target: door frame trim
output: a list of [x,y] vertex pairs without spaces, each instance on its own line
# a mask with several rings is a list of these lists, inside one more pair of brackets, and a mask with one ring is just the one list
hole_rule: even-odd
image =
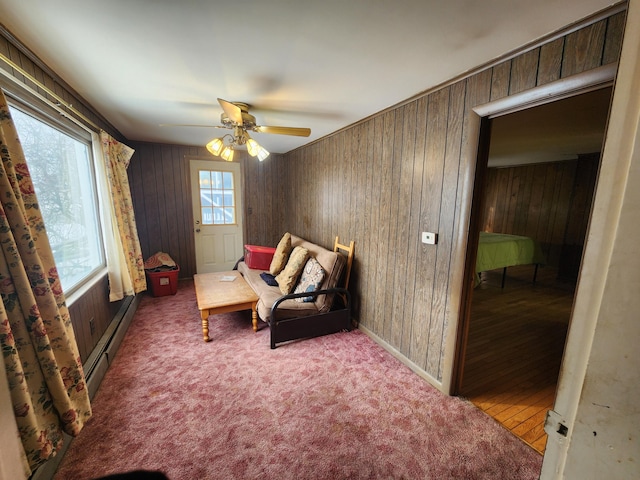
[[[191,160],[218,163],[229,163],[213,157],[207,156],[186,154],[183,159],[186,163],[186,172],[185,179],[189,196],[189,201],[190,211],[189,211],[191,226],[191,241],[193,249],[193,257],[194,271],[197,271],[196,237],[195,232],[194,217],[195,213],[193,209],[191,173]],[[240,177],[238,180],[240,188],[240,193],[239,197],[241,202],[240,208],[236,210],[236,214],[242,221],[241,235],[243,245],[247,236],[247,230],[245,208],[245,191],[246,187],[245,180],[245,156],[238,155],[232,163],[239,165]],[[237,154],[242,152],[235,152]]]
[[468,218],[467,227],[458,229],[458,239],[460,246],[460,258],[465,258],[462,266],[456,269],[452,283],[452,291],[460,291],[457,322],[451,326],[445,347],[450,368],[444,370],[443,381],[443,390],[454,396],[460,391],[462,380],[464,360],[469,324],[472,290],[470,282],[474,274],[474,266],[478,239],[474,229],[477,222],[478,199],[482,197],[481,181],[487,168],[486,153],[483,160],[483,149],[488,148],[490,130],[483,125],[489,119],[596,90],[608,87],[613,85],[618,66],[616,62],[500,99],[473,107],[467,115],[470,140],[462,153],[469,158],[476,158],[476,162],[471,162],[466,176],[467,182],[465,186],[468,200],[461,208],[461,218]]

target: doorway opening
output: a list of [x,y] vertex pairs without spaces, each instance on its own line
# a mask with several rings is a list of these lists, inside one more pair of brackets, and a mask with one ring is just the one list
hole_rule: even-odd
[[474,264],[479,266],[478,240],[482,231],[530,239],[542,253],[544,259],[525,257],[506,267],[501,266],[475,272],[475,286],[469,290],[456,393],[468,399],[540,453],[544,452],[547,439],[544,424],[547,411],[552,409],[568,331],[595,186],[610,104],[612,89],[608,87],[482,121],[481,145],[485,145],[486,155],[479,156],[470,234],[478,237],[469,243]]

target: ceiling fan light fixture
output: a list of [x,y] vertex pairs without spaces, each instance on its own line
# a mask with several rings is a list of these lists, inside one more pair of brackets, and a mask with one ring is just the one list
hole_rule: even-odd
[[[205,145],[208,151],[215,156],[219,156],[228,161],[232,161],[234,147],[242,147],[246,145],[249,155],[256,157],[262,162],[271,154],[267,150],[250,137],[248,131],[271,134],[300,136],[309,137],[312,131],[308,128],[257,125],[255,117],[249,113],[250,105],[243,102],[231,102],[218,98],[218,102],[222,108],[221,121],[222,125],[214,127],[232,129],[234,134],[227,134],[219,138],[215,138]],[[210,128],[210,125],[181,125],[185,126],[205,126]]]
[[233,158],[234,153],[233,146],[227,146],[226,145],[220,154],[220,157],[225,160],[230,162],[234,159]]
[[262,147],[252,138],[248,137],[248,134],[247,137],[246,144],[248,153],[252,156],[257,156],[259,152]]
[[247,134],[246,133],[245,141],[247,148],[248,153],[252,156],[258,157],[259,161],[263,161],[265,159],[269,156],[269,152],[256,141]]
[[264,148],[260,146],[258,151],[257,154],[259,161],[263,161],[264,160],[268,157],[270,153]]
[[223,150],[224,146],[223,139],[221,138],[214,138],[213,140],[206,144],[206,149],[216,156],[219,156]]

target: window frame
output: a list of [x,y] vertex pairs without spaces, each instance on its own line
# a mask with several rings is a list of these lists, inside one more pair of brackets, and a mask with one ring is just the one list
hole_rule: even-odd
[[97,238],[100,249],[100,264],[91,270],[79,281],[69,288],[64,290],[65,299],[68,306],[72,305],[85,292],[107,275],[107,255],[105,242],[103,221],[104,217],[103,206],[101,199],[98,176],[100,171],[97,165],[97,160],[95,152],[96,146],[91,130],[66,116],[61,112],[49,106],[42,100],[32,95],[25,95],[10,88],[6,88],[6,82],[0,82],[0,86],[10,107],[20,110],[77,141],[85,145],[89,156],[89,167],[91,174],[91,190],[96,214]]
[[[198,168],[198,179],[199,183],[198,187],[199,193],[200,218],[203,225],[214,227],[219,226],[234,226],[238,224],[237,194],[235,173],[230,171],[215,169],[208,169]],[[214,188],[212,184],[209,188],[203,188],[201,182],[202,182],[201,173],[206,171],[211,177],[214,172],[220,174],[222,179],[222,187]],[[220,208],[223,212],[222,217],[225,218],[224,210],[230,207],[233,211],[233,222],[215,223],[215,210]],[[202,204],[202,193],[205,189],[212,193],[212,205],[208,206]],[[221,191],[222,205],[219,206],[213,205],[213,191]],[[205,208],[211,208],[213,223],[205,223],[203,212]],[[225,174],[231,175],[231,188],[224,188],[224,178]],[[233,201],[232,205],[227,205],[224,200],[226,192],[231,192]]]

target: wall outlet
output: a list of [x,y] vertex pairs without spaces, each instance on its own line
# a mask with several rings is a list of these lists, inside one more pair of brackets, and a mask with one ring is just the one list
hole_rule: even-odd
[[437,242],[437,233],[429,232],[422,232],[422,238],[421,236],[422,243],[429,244],[436,244]]

